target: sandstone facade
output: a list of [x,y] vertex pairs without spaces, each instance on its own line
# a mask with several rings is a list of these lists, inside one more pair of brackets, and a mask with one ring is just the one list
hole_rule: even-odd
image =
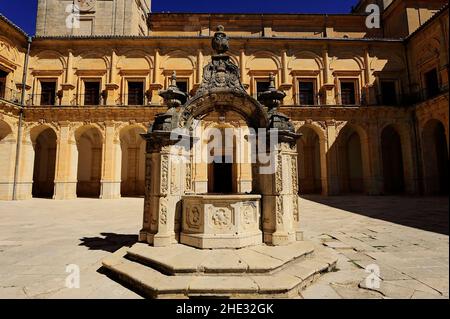
[[[22,79],[27,47],[27,36],[4,17],[0,18],[0,199],[12,200],[14,186],[16,198],[47,197],[62,199],[81,197],[117,198],[144,195],[145,143],[140,136],[159,113],[167,110],[157,92],[168,87],[172,72],[177,71],[179,88],[194,95],[202,79],[204,66],[211,61],[210,43],[214,25],[223,24],[232,41],[230,55],[240,69],[242,81],[248,93],[256,97],[266,87],[269,74],[274,73],[277,87],[288,94],[279,110],[291,117],[297,132],[304,134],[298,144],[298,170],[299,192],[332,195],[355,192],[375,195],[395,193],[418,194],[448,193],[448,8],[443,1],[419,1],[420,11],[412,8],[410,1],[399,0],[388,3],[383,14],[384,29],[366,29],[363,10],[346,15],[303,15],[149,14],[144,35],[139,34],[140,19],[120,18],[130,24],[127,31],[111,31],[115,23],[104,10],[95,11],[96,31],[89,36],[68,33],[61,21],[53,21],[50,27],[43,22],[48,14],[60,12],[50,6],[63,1],[40,1],[37,36],[32,40],[25,86]],[[199,192],[208,190],[208,167],[192,167],[193,185]],[[244,165],[235,170],[236,190],[251,188],[251,167]],[[225,125],[239,127],[245,126],[230,115]],[[125,1],[96,1],[96,9],[102,6]],[[395,26],[399,20],[407,24],[406,30]],[[25,97],[21,104],[22,89]]]

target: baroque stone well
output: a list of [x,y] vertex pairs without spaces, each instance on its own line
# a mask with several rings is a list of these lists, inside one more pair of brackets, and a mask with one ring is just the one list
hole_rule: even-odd
[[167,113],[158,115],[144,137],[147,141],[147,181],[144,216],[144,225],[139,239],[155,246],[166,246],[177,242],[200,248],[237,248],[265,243],[271,245],[282,245],[294,242],[298,236],[299,217],[296,140],[300,136],[294,132],[293,126],[288,118],[276,110],[286,94],[275,88],[274,78],[271,74],[269,90],[260,95],[260,102],[248,95],[240,80],[239,69],[226,54],[228,47],[228,38],[220,26],[212,41],[212,46],[216,53],[204,70],[203,81],[193,97],[189,98],[177,88],[175,73],[168,89],[160,93],[168,107]]
[[157,115],[154,122],[143,136],[146,140],[146,171],[143,227],[139,235],[139,242],[131,247],[123,247],[103,261],[103,265],[111,274],[150,298],[221,297],[298,297],[299,290],[314,281],[322,273],[334,269],[337,259],[322,248],[303,240],[300,228],[296,142],[299,137],[288,117],[278,111],[278,106],[286,95],[275,88],[274,75],[270,76],[269,89],[259,95],[259,101],[249,96],[241,82],[239,69],[226,54],[228,47],[228,38],[220,26],[211,42],[215,52],[210,63],[204,68],[203,81],[193,96],[189,98],[177,88],[175,72],[167,90],[160,92],[168,108],[165,113]]

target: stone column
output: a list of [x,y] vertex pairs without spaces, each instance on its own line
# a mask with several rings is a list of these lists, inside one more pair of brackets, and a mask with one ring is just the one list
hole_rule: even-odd
[[189,166],[186,160],[187,154],[183,147],[172,144],[169,138],[169,133],[154,132],[146,135],[147,143],[146,168],[146,179],[143,228],[140,232],[139,240],[153,245],[156,247],[167,246],[177,242],[180,234],[181,220],[181,198],[184,194],[186,187],[191,182],[186,180],[191,177],[187,172]]
[[272,152],[272,159],[275,165],[275,173],[271,174],[262,174],[259,171],[259,180],[261,184],[260,190],[263,196],[262,202],[262,206],[264,242],[270,245],[284,245],[303,239],[300,230],[298,185],[297,148],[296,143],[288,143],[280,140]]
[[[0,141],[0,150],[1,154],[0,163],[0,200],[12,200],[14,177],[15,162],[16,150],[17,139],[14,133],[12,132],[6,137]],[[13,128],[16,133],[17,129],[14,125]]]
[[103,164],[101,184],[101,193],[100,198],[105,199],[113,199],[120,198],[121,178],[121,157],[120,140],[116,136],[116,128],[114,122],[107,122],[106,124]]
[[31,140],[30,136],[30,132],[24,127],[25,134],[21,142],[22,143],[21,148],[19,159],[19,164],[18,177],[16,187],[16,198],[20,200],[32,199],[32,190],[33,178],[34,162],[35,154],[33,142]]
[[327,168],[328,188],[328,195],[335,195],[339,194],[340,190],[339,179],[339,170],[338,166],[339,160],[338,161],[339,152],[337,142],[337,132],[336,125],[335,121],[327,121],[326,126],[328,143],[328,147],[326,151],[326,164]]
[[76,195],[77,177],[77,146],[75,140],[70,138],[70,123],[66,121],[60,123],[60,127],[59,136],[57,142],[56,167],[55,178],[54,199],[62,200],[65,199],[74,199],[78,196]]

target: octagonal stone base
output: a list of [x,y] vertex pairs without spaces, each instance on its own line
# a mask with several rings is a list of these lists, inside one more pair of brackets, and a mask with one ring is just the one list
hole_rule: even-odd
[[183,196],[182,231],[180,237],[180,243],[194,247],[205,249],[230,248],[241,248],[254,245],[258,245],[262,243],[262,234],[260,228],[260,195],[191,195],[193,196]]

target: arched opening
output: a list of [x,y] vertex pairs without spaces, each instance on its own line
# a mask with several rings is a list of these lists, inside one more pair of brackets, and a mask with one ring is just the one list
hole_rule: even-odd
[[318,194],[322,193],[321,169],[320,146],[320,139],[318,134],[313,129],[306,127],[302,127],[299,132],[302,136],[298,141],[298,158],[299,190],[301,194]]
[[437,194],[441,195],[448,194],[449,190],[449,162],[448,147],[444,125],[440,121],[432,120],[425,125],[422,135],[423,156],[425,191],[428,194]]
[[92,197],[97,198],[100,196],[101,184],[102,150],[102,139],[101,134],[98,129],[90,127],[83,131],[77,138],[78,159],[77,182],[77,197]]
[[47,128],[37,135],[36,139],[33,143],[35,152],[34,161],[33,177],[32,196],[36,198],[52,198],[54,194],[54,184],[56,160],[56,153],[57,137],[53,129]]
[[341,130],[338,138],[339,148],[339,176],[341,193],[362,193],[365,191],[364,186],[364,176],[362,155],[361,138],[358,132],[353,127],[347,126]]
[[130,127],[122,130],[120,135],[121,149],[121,196],[126,197],[132,197],[143,196],[145,192],[145,140],[141,138],[140,134],[145,132],[144,128],[136,127]]
[[383,170],[384,189],[384,193],[389,194],[399,194],[405,192],[405,184],[403,160],[401,138],[395,128],[390,125],[385,128],[382,132],[381,139]]
[[237,167],[239,163],[237,162],[236,153],[237,144],[234,134],[233,128],[225,126],[218,126],[207,129],[207,143],[208,165],[208,193],[213,194],[228,194],[237,193],[238,186],[237,177]]

